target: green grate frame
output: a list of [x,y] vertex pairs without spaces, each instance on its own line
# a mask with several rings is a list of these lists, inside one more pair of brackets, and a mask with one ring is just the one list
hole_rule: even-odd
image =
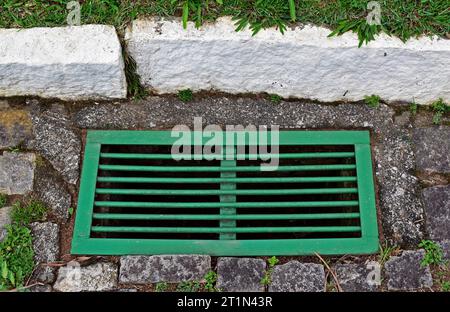
[[[360,237],[342,238],[276,239],[252,239],[238,240],[235,235],[243,231],[249,234],[253,229],[236,228],[235,224],[239,217],[233,217],[240,204],[236,200],[236,183],[229,183],[237,176],[233,168],[237,163],[232,160],[221,160],[220,179],[224,178],[226,182],[220,184],[220,190],[213,193],[221,196],[217,206],[220,210],[220,229],[211,231],[220,234],[220,239],[215,240],[193,239],[152,239],[130,238],[91,238],[92,231],[110,231],[93,225],[95,196],[103,191],[97,189],[102,145],[172,145],[176,138],[171,137],[171,131],[139,131],[117,130],[113,131],[89,130],[87,134],[76,217],[72,243],[72,254],[102,255],[149,254],[206,254],[220,256],[309,255],[316,253],[324,255],[359,254],[371,254],[378,252],[378,232],[369,131],[279,131],[279,145],[354,145],[355,165],[341,165],[356,170],[357,190],[348,190],[357,194],[358,200],[352,204],[359,206],[359,213],[355,214],[360,220],[360,227],[348,227],[348,231],[357,230],[361,233]],[[208,228],[196,228],[195,232],[209,232]],[[302,207],[302,202],[297,202],[294,207]],[[317,204],[322,207],[327,206],[323,202]],[[133,233],[133,227],[125,230]],[[313,231],[312,228],[298,230]],[[340,229],[330,228],[329,231]],[[184,204],[187,209],[190,204]],[[154,230],[148,228],[149,233]],[[193,130],[192,137],[196,135]]]

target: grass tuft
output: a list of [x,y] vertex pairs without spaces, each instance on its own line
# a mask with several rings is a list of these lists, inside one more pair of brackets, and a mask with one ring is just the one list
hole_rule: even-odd
[[443,258],[443,251],[440,245],[437,243],[433,241],[429,240],[422,240],[418,246],[424,249],[425,251],[425,255],[421,263],[422,266],[433,265],[440,265],[445,263],[445,262]]
[[25,278],[31,274],[34,267],[34,262],[33,258],[34,254],[32,246],[32,242],[31,231],[26,227],[15,224],[8,226],[6,238],[0,243],[0,290],[4,290],[12,288],[19,288],[23,286],[25,281]]
[[436,125],[440,124],[443,116],[446,112],[450,112],[450,106],[443,102],[442,98],[432,103],[431,107],[434,113],[433,120],[433,124],[437,124]]
[[13,204],[12,215],[11,217],[13,222],[19,225],[26,226],[33,222],[41,221],[46,217],[47,209],[45,205],[38,201],[31,200],[26,203],[17,202]]
[[190,89],[186,89],[184,90],[180,90],[178,93],[178,98],[183,102],[189,102],[193,100],[193,93]]
[[6,194],[0,193],[0,208],[1,208],[5,207],[7,202],[8,198]]
[[377,95],[372,95],[368,96],[365,96],[364,99],[365,103],[370,107],[372,108],[376,108],[379,107],[381,98]]

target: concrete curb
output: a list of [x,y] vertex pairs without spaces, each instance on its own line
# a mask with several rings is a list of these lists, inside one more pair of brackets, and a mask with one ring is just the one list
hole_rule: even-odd
[[213,24],[207,24],[197,30],[191,22],[187,30],[183,30],[179,20],[163,20],[155,19],[134,21],[125,36],[130,54],[138,64],[138,72],[144,85],[157,93],[172,93],[188,87],[194,91],[213,90],[235,93],[275,93],[285,97],[305,98],[328,102],[345,100],[354,101],[362,100],[366,95],[376,94],[388,102],[405,101],[427,104],[440,98],[450,102],[450,66],[450,40],[424,37],[403,42],[396,38],[382,35],[368,45],[358,49],[357,36],[351,32],[339,37],[327,38],[331,30],[313,26],[298,27],[281,35],[277,29],[263,30],[252,38],[251,31],[235,32],[235,27],[230,18],[222,18]]
[[39,96],[45,98],[58,98],[66,100],[79,100],[113,98],[126,98],[127,90],[121,46],[114,27],[103,25],[87,25],[81,26],[50,28],[10,29],[0,29],[0,96]]

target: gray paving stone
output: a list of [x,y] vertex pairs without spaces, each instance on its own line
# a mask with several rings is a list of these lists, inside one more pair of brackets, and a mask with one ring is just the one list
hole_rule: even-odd
[[56,269],[45,265],[47,263],[58,261],[60,251],[59,244],[59,227],[57,224],[49,222],[39,223],[31,223],[31,228],[33,240],[34,259],[37,265],[38,265],[32,276],[36,281],[44,283],[50,283],[54,282],[55,278]]
[[113,263],[101,262],[82,267],[81,268],[77,262],[69,262],[67,266],[59,269],[57,279],[53,287],[55,291],[64,292],[86,292],[107,291],[111,291],[117,289],[118,269],[117,265]]
[[217,268],[218,279],[217,280],[217,288],[226,292],[257,292],[264,291],[264,286],[261,282],[264,276],[266,268],[266,263],[263,259],[247,258],[243,258],[223,257],[218,259]]
[[16,147],[27,143],[31,139],[33,135],[32,128],[32,124],[30,116],[28,112],[24,110],[12,109],[2,110],[2,107],[0,107],[0,149],[4,149],[12,147]]
[[66,112],[63,106],[55,105],[50,109],[40,112],[34,112],[32,115],[33,126],[35,138],[30,142],[29,147],[36,150],[51,163],[53,167],[57,170],[68,183],[76,184],[79,177],[79,170],[81,150],[81,141],[79,136],[73,128]]
[[35,155],[31,153],[13,153],[4,151],[2,156],[0,156],[0,192],[10,195],[16,194],[23,195],[32,191],[33,189],[33,185],[35,165]]
[[140,284],[164,282],[175,283],[186,281],[202,280],[206,274],[211,268],[211,261],[210,256],[200,255],[159,255],[157,256],[125,256],[120,258],[120,275],[119,279],[121,283],[133,283]]
[[400,256],[393,256],[386,262],[384,267],[387,280],[387,284],[388,290],[413,290],[430,287],[433,285],[433,281],[430,269],[428,266],[421,266],[421,262],[425,254],[424,250],[418,250],[416,251],[403,251]]
[[[347,264],[339,264],[335,265],[335,271],[340,285],[343,291],[348,292],[367,292],[376,291],[379,287],[375,284],[371,273],[374,273],[375,267],[379,263],[362,263],[358,264],[352,263]],[[381,269],[378,273],[380,273]]]
[[450,126],[441,126],[439,127],[422,128],[414,130],[414,139],[417,168],[417,170],[446,173],[450,173]]
[[443,255],[445,259],[450,260],[450,240],[444,240],[439,243],[443,251]]
[[269,286],[269,291],[278,292],[323,292],[325,287],[325,275],[324,268],[322,265],[311,263],[301,263],[294,260],[282,265],[275,266],[271,277],[271,283]]
[[64,222],[68,219],[69,215],[68,211],[71,206],[71,196],[64,183],[62,180],[54,171],[50,166],[46,166],[43,168],[37,168],[36,173],[34,192],[37,198],[47,206],[51,211],[53,216],[57,217],[60,221]]
[[426,221],[426,225],[430,238],[437,241],[450,239],[450,185],[445,186],[438,186],[427,188],[423,190],[423,196],[425,205]]

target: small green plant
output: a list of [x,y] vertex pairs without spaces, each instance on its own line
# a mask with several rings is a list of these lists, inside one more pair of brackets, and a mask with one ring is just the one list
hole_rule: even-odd
[[193,93],[190,89],[186,89],[184,90],[180,90],[178,93],[178,98],[183,102],[189,102],[193,100]]
[[176,291],[179,292],[198,292],[201,288],[201,284],[197,281],[185,281],[187,282],[182,282],[177,285]]
[[205,279],[204,289],[209,292],[213,292],[217,291],[217,288],[215,286],[217,279],[217,275],[214,271],[210,271],[205,275],[204,279]]
[[417,110],[418,108],[417,103],[414,102],[410,104],[409,109],[411,113],[413,116],[417,114]]
[[279,104],[282,100],[282,97],[276,94],[271,94],[270,97],[270,101],[275,104]]
[[372,25],[368,24],[366,19],[364,17],[363,19],[351,20],[343,20],[339,21],[338,25],[334,31],[330,33],[328,37],[339,36],[349,31],[352,31],[358,35],[359,47],[363,46],[363,43],[367,43],[375,39],[375,35],[379,34],[379,33],[385,29],[380,25]]
[[380,248],[379,261],[382,266],[386,261],[388,261],[392,254],[398,250],[398,247],[394,246],[385,245],[384,248],[380,243],[379,250]]
[[23,285],[26,277],[31,274],[34,266],[31,231],[26,227],[15,224],[7,226],[7,234],[4,240],[0,244],[0,289],[19,288]]
[[13,222],[17,223],[17,224],[26,226],[33,222],[39,221],[43,220],[46,215],[47,209],[45,205],[38,201],[32,200],[26,203],[22,203],[18,202],[14,203],[12,213],[12,218]]
[[443,251],[440,245],[437,243],[430,240],[422,240],[418,246],[421,248],[425,249],[425,255],[421,263],[422,266],[433,265],[440,265],[446,262],[444,261],[443,256]]
[[444,292],[450,292],[450,281],[444,281],[440,283],[441,287],[441,290]]
[[72,207],[71,206],[68,210],[68,213],[70,217],[72,216],[74,212],[74,208]]
[[270,285],[271,281],[271,276],[273,272],[275,265],[279,263],[279,259],[275,256],[272,256],[272,257],[268,259],[268,268],[265,272],[263,277],[261,281],[261,284],[265,286]]
[[380,97],[376,95],[371,95],[369,96],[365,96],[364,99],[365,103],[370,107],[372,108],[376,108],[379,107],[380,103]]
[[24,151],[25,149],[24,144],[25,143],[21,142],[15,146],[10,147],[9,146],[8,151],[14,153],[19,153]]
[[169,284],[165,282],[160,282],[156,284],[155,291],[158,292],[164,292],[168,290],[169,286]]
[[[140,77],[137,71],[137,66],[135,60],[130,56],[125,48],[122,48],[123,58],[124,56],[125,70],[125,74],[127,82],[127,95],[136,99],[141,99],[145,98],[148,94],[147,90],[144,88],[140,82]],[[121,46],[125,47],[126,45],[123,41]]]
[[[209,1],[197,0],[170,0],[171,5],[180,7],[182,11],[182,24],[184,29],[186,29],[188,20],[190,16],[195,23],[195,27],[198,28],[202,25],[204,11],[208,9]],[[216,0],[215,2],[219,5],[223,5],[223,0]]]
[[0,193],[0,208],[6,207],[5,206],[7,202],[7,195],[5,194]]
[[272,256],[272,257],[268,259],[269,268],[273,268],[275,265],[279,263],[279,259],[275,256]]
[[443,101],[442,98],[432,104],[431,107],[434,113],[433,119],[433,123],[436,124],[436,125],[441,123],[442,116],[448,111],[450,111],[450,106],[446,105]]
[[[293,22],[297,21],[297,17],[295,1],[289,0],[281,3],[278,1],[262,1],[243,1],[241,10],[237,11],[231,20],[235,21],[236,31],[240,31],[245,29],[248,26],[252,32],[252,35],[256,35],[260,30],[272,27],[277,27],[282,34],[286,31],[289,20]],[[287,18],[286,13],[289,12],[289,19]]]

